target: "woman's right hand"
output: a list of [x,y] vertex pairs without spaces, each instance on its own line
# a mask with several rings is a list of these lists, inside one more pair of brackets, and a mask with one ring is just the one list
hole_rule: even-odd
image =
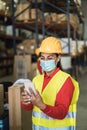
[[31,96],[28,95],[25,89],[21,94],[21,100],[22,104],[27,105],[31,104]]

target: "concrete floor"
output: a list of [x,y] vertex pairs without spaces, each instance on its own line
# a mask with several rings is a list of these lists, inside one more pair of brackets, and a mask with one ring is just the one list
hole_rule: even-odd
[[77,109],[77,130],[87,130],[87,71],[85,74],[81,75],[78,81],[79,81],[80,87],[80,95]]
[[[80,85],[80,93],[77,109],[77,129],[75,130],[87,130],[87,72],[83,74],[79,77],[78,81]],[[3,81],[13,81],[13,77],[12,76],[8,76],[4,78],[2,78],[1,77],[0,82]],[[30,125],[31,127],[31,124]]]

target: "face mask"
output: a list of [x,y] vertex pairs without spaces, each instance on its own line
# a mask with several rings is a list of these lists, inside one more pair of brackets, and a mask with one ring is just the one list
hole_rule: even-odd
[[56,68],[55,60],[50,60],[44,61],[46,60],[41,60],[40,62],[40,66],[41,66],[43,71],[49,72]]

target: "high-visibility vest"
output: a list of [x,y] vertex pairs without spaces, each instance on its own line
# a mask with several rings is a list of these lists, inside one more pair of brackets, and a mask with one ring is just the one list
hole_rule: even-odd
[[[75,89],[72,99],[71,104],[69,108],[69,110],[65,118],[61,120],[55,119],[50,117],[41,111],[38,107],[34,106],[32,114],[32,116],[33,130],[75,130],[76,122],[76,106],[78,99],[79,93],[79,89],[77,81],[76,81],[68,74],[64,72],[63,72],[60,70],[59,72],[55,74],[55,75],[50,81],[47,85],[43,92],[42,91],[42,87],[44,79],[44,75],[39,75],[36,77],[35,77],[33,81],[37,90],[38,90],[42,98],[44,103],[49,105],[53,106],[55,105],[56,95],[57,95],[59,91],[62,87],[67,78],[70,77],[74,85]],[[67,87],[69,87],[68,85]]]

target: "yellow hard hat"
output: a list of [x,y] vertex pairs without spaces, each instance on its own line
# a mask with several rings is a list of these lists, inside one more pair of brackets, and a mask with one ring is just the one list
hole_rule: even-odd
[[35,51],[36,55],[38,56],[40,52],[39,53],[39,49],[38,47]]
[[41,42],[41,43],[40,47],[36,49],[36,53],[38,56],[41,52],[46,53],[53,53],[62,54],[62,50],[61,43],[57,38],[51,36],[46,38]]

